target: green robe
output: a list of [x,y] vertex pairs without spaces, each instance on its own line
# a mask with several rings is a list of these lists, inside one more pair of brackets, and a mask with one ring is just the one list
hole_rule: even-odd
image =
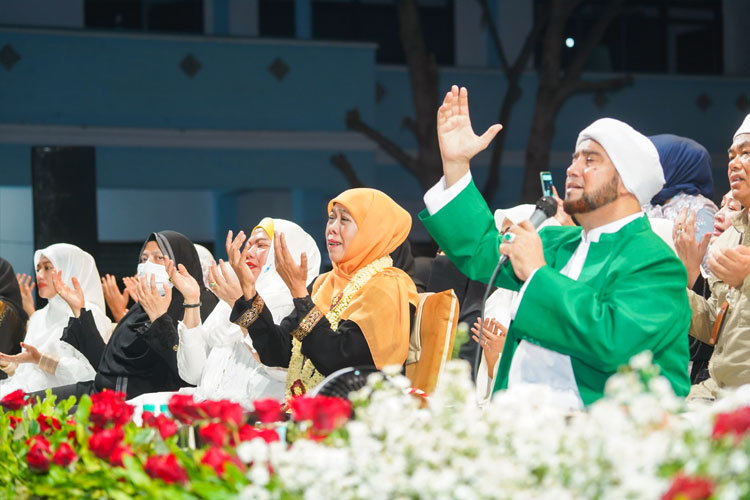
[[[653,360],[679,396],[686,396],[690,387],[688,372],[689,353],[688,334],[691,315],[686,290],[687,272],[673,251],[652,231],[647,217],[639,217],[614,233],[601,235],[599,242],[591,244],[579,278],[574,280],[560,273],[572,256],[581,241],[581,227],[546,227],[540,231],[547,265],[537,270],[528,286],[508,332],[496,379],[495,391],[507,387],[509,369],[518,342],[525,340],[570,357],[574,374],[582,400],[587,405],[602,397],[606,380],[633,356],[645,350],[653,352]],[[473,182],[437,213],[430,216],[426,209],[418,215],[440,247],[462,272],[471,279],[488,283],[499,258],[497,228],[492,214]],[[496,286],[516,291],[523,285],[508,262],[497,275]]]

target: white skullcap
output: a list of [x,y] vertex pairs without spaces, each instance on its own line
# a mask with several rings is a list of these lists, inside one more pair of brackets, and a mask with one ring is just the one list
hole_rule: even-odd
[[735,133],[733,137],[733,140],[737,138],[739,135],[746,134],[750,134],[750,114],[748,114],[739,128]]
[[646,136],[638,132],[624,122],[609,117],[597,120],[580,132],[576,144],[576,150],[583,141],[590,139],[600,144],[606,152],[620,176],[626,189],[637,197],[640,205],[648,204],[653,196],[661,190],[665,182],[665,178],[656,147]]
[[[503,223],[506,218],[510,220],[514,225],[530,218],[535,209],[535,205],[531,204],[523,204],[517,206],[505,209],[497,209],[494,213],[495,224],[498,230],[501,231]],[[544,221],[539,227],[540,228],[550,225],[560,226],[559,222],[552,217]]]

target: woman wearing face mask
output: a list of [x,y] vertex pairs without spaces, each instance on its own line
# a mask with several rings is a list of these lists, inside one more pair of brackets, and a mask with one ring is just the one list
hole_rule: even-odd
[[287,395],[303,394],[321,382],[326,375],[344,367],[374,364],[378,369],[388,365],[402,365],[407,357],[411,319],[410,307],[417,304],[417,295],[414,283],[404,271],[393,267],[389,255],[406,239],[411,227],[411,216],[384,193],[374,189],[358,188],[345,191],[328,204],[329,220],[325,231],[327,248],[334,270],[317,277],[309,292],[307,285],[307,256],[302,254],[299,264],[290,254],[285,236],[278,233],[274,239],[276,268],[294,300],[295,310],[277,325],[265,304],[265,297],[255,288],[256,280],[246,265],[248,249],[240,251],[246,236],[241,232],[229,247],[230,261],[240,280],[243,294],[234,304],[231,320],[240,326],[247,329],[262,362],[270,366],[288,367]]
[[[209,271],[209,284],[212,290],[221,300],[206,321],[202,325],[197,317],[189,318],[189,310],[178,328],[180,340],[177,356],[180,375],[185,381],[197,385],[195,399],[230,399],[247,405],[254,400],[267,397],[283,399],[287,370],[267,367],[258,361],[250,339],[242,329],[229,321],[232,306],[243,293],[236,276],[227,263],[220,262],[220,266],[212,265]],[[273,246],[274,232],[283,233],[293,258],[298,260],[302,252],[307,255],[307,284],[311,283],[319,273],[320,253],[312,237],[296,224],[285,220],[265,218],[250,233],[246,264],[256,281],[256,288],[263,296],[275,322],[279,322],[294,309],[293,299],[287,287],[277,272]],[[198,285],[192,278],[176,272],[172,269],[170,274],[176,287],[187,297],[193,294]],[[227,247],[231,246],[231,239],[227,238]]]
[[132,307],[117,325],[108,344],[98,341],[92,330],[92,325],[82,317],[80,321],[71,324],[64,339],[83,352],[96,368],[96,378],[91,382],[56,388],[52,391],[60,397],[87,394],[107,389],[125,392],[130,399],[146,392],[173,391],[186,384],[179,377],[177,366],[176,351],[178,343],[177,322],[183,315],[186,308],[198,311],[201,318],[206,318],[216,304],[216,299],[205,287],[200,287],[197,300],[188,303],[179,291],[173,290],[165,266],[168,261],[182,264],[186,271],[198,281],[202,281],[201,267],[195,248],[188,238],[174,231],[163,231],[151,235],[143,247],[138,268],[139,281],[137,292],[139,301]]
[[[24,339],[28,317],[23,307],[23,300],[17,279],[10,263],[4,259],[0,258],[0,353],[11,355],[18,354],[21,350],[20,344]],[[10,369],[10,363],[0,362],[0,380],[7,379],[6,369]]]
[[10,363],[9,379],[0,383],[0,396],[21,388],[26,392],[37,391],[56,386],[92,380],[95,374],[93,367],[82,354],[60,339],[65,328],[85,315],[92,325],[92,334],[102,343],[106,342],[103,337],[109,333],[111,324],[105,313],[105,308],[98,270],[92,256],[75,246],[68,244],[56,244],[35,252],[36,279],[39,295],[48,300],[47,306],[33,313],[29,320],[23,352],[14,356],[0,355],[0,363]]

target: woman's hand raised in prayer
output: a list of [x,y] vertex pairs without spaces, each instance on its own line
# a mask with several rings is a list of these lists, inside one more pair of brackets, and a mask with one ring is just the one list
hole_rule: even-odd
[[475,155],[486,148],[495,136],[503,127],[499,124],[493,124],[483,135],[478,136],[474,133],[469,115],[468,94],[467,88],[454,85],[446,95],[437,115],[437,130],[446,184],[448,188],[465,175],[469,168],[469,162]]
[[56,292],[70,307],[73,313],[76,318],[80,317],[81,311],[85,306],[85,300],[84,293],[77,279],[73,276],[71,280],[74,288],[72,290],[63,282],[61,270],[54,270],[52,273],[52,283]]
[[741,287],[745,279],[750,273],[750,247],[740,244],[733,248],[717,248],[712,250],[709,254],[708,264],[711,272],[718,279],[732,287],[737,288]]
[[24,363],[29,363],[38,364],[41,357],[41,353],[34,346],[21,342],[20,346],[25,350],[17,355],[9,355],[0,353],[0,363],[4,365],[11,363],[15,363],[19,364]]
[[172,296],[172,288],[166,284],[164,285],[165,295],[161,295],[156,285],[155,276],[151,274],[150,278],[146,277],[138,282],[138,295],[140,299],[140,303],[152,323],[168,311]]
[[255,286],[256,279],[247,264],[247,255],[250,249],[248,245],[242,246],[246,239],[247,239],[243,231],[239,232],[236,238],[233,238],[233,233],[230,229],[228,233],[226,243],[226,249],[230,265],[238,277],[245,300],[250,300],[254,298],[256,293]]
[[276,271],[288,287],[293,298],[302,298],[307,296],[308,292],[306,287],[308,262],[306,254],[303,252],[300,256],[300,261],[299,265],[296,264],[289,250],[283,233],[276,232],[274,239],[274,253],[276,264]]
[[107,274],[101,279],[102,288],[106,304],[109,308],[116,322],[119,322],[127,312],[130,294],[127,288],[121,293],[117,284],[116,279],[113,275]]
[[692,288],[700,273],[700,266],[706,253],[711,237],[710,233],[705,234],[699,244],[696,240],[695,233],[695,222],[696,212],[691,210],[688,214],[688,208],[684,207],[681,211],[674,223],[672,234],[676,252],[687,270],[688,274],[688,288]]
[[[165,265],[166,270],[170,278],[175,287],[183,296],[186,306],[184,311],[183,322],[187,328],[194,328],[201,324],[200,310],[200,306],[195,307],[195,304],[200,304],[200,298],[201,286],[188,272],[183,264],[178,264],[176,268],[172,260],[167,259]],[[193,305],[193,307],[187,307],[187,305]]]
[[137,303],[139,302],[138,289],[139,279],[137,275],[130,277],[123,277],[123,282],[126,290],[129,294],[132,299]]
[[479,343],[484,352],[489,377],[493,378],[495,370],[495,365],[503,350],[507,332],[507,328],[494,318],[485,318],[484,325],[480,336],[479,328],[480,326],[480,318],[478,318],[471,329],[473,340]]
[[209,268],[209,284],[210,288],[217,297],[232,307],[238,298],[243,296],[243,291],[239,281],[228,264],[221,259],[218,266],[214,261]]
[[29,317],[35,312],[33,294],[32,294],[35,284],[32,280],[31,276],[18,273],[16,277],[20,289],[22,300],[22,307]]

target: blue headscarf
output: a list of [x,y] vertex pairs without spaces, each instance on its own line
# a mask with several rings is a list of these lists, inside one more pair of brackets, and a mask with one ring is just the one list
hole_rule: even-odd
[[694,195],[699,194],[711,199],[713,195],[712,164],[711,159],[706,148],[691,139],[669,134],[661,134],[649,137],[657,149],[663,169],[666,182],[663,189],[654,196],[650,203],[654,205],[661,205],[674,196],[682,192]]

